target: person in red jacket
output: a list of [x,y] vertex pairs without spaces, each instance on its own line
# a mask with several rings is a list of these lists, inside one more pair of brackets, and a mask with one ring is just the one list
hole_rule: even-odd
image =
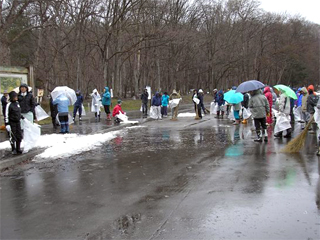
[[267,99],[269,103],[270,111],[269,115],[267,117],[267,124],[271,125],[273,121],[272,118],[272,111],[273,97],[271,92],[270,87],[268,87],[268,86],[264,88],[264,94]]
[[122,110],[121,105],[122,101],[120,100],[118,100],[118,104],[114,107],[112,115],[115,119],[115,121],[114,119],[115,123],[120,123],[121,120],[118,118],[119,113],[125,114],[126,113]]

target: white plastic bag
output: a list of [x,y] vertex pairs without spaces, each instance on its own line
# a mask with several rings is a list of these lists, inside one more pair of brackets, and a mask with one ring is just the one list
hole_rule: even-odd
[[217,114],[218,104],[216,104],[213,102],[211,102],[210,109],[210,115],[216,115]]
[[280,113],[276,115],[276,124],[274,128],[274,132],[276,135],[276,133],[284,131],[291,128],[290,120],[287,116],[287,115],[283,113]]
[[154,119],[157,119],[158,117],[156,112],[153,105],[152,107],[151,105],[150,112],[150,117]]
[[32,124],[31,122],[26,119],[24,119],[24,134],[23,138],[24,146],[24,150],[25,154],[27,152],[34,147],[39,138],[41,134],[41,132],[40,125],[36,124]]
[[243,119],[249,119],[251,115],[252,115],[250,110],[245,108],[243,108]]
[[317,108],[315,108],[314,119],[314,120],[318,125],[319,128],[320,126],[320,110]]
[[301,121],[301,107],[299,106],[300,107],[295,107],[293,110],[294,118],[295,122],[297,122]]
[[229,119],[232,121],[234,121],[235,120],[233,106],[232,106],[229,113],[228,118]]
[[143,108],[141,104],[140,111],[141,112],[143,112]]
[[119,114],[117,116],[121,121],[126,122],[128,121],[128,116],[126,116],[126,115],[121,113],[120,111]]
[[197,106],[200,102],[200,99],[199,99],[195,97],[193,98],[193,102],[197,104]]
[[174,99],[169,101],[169,108],[171,108],[171,109],[177,106],[178,105],[179,105],[181,98],[179,99]]
[[40,105],[39,105],[35,107],[35,113],[37,121],[40,121],[49,117],[49,116],[43,109]]

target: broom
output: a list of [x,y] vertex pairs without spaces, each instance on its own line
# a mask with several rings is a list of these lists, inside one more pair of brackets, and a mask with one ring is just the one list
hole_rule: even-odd
[[280,150],[280,152],[285,153],[295,153],[299,152],[304,145],[305,141],[308,131],[309,128],[314,120],[314,118],[313,116],[303,131],[296,137],[287,144],[284,148]]

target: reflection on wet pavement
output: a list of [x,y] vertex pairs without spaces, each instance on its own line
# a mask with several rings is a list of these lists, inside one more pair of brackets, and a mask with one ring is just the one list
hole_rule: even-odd
[[[277,152],[286,144],[288,140],[271,140],[266,143],[254,143],[251,126],[229,126],[227,122],[208,119],[195,125],[187,119],[176,123],[171,122],[147,123],[144,128],[125,129],[120,135],[96,150],[66,159],[31,164],[22,171],[18,169],[1,176],[1,238],[30,239],[40,238],[121,239],[254,239],[319,239],[320,193],[320,164],[311,147],[299,154],[281,154]],[[315,141],[313,136],[307,138],[307,146],[314,146]]]

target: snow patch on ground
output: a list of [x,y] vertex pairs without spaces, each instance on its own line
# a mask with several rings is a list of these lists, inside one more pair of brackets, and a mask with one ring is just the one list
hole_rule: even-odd
[[179,112],[178,117],[196,117],[196,114],[194,113],[180,113]]
[[126,129],[131,129],[140,128],[144,128],[147,126],[143,126],[139,125],[140,126],[136,126],[126,127]]
[[[114,131],[112,132],[89,135],[75,135],[77,134],[59,135],[55,134],[51,135],[43,135],[48,137],[47,141],[51,143],[45,151],[34,158],[35,161],[41,161],[45,159],[52,158],[56,158],[69,157],[87,151],[94,149],[100,146],[105,142],[109,141],[117,137],[120,131]],[[39,148],[41,144],[37,145]]]

